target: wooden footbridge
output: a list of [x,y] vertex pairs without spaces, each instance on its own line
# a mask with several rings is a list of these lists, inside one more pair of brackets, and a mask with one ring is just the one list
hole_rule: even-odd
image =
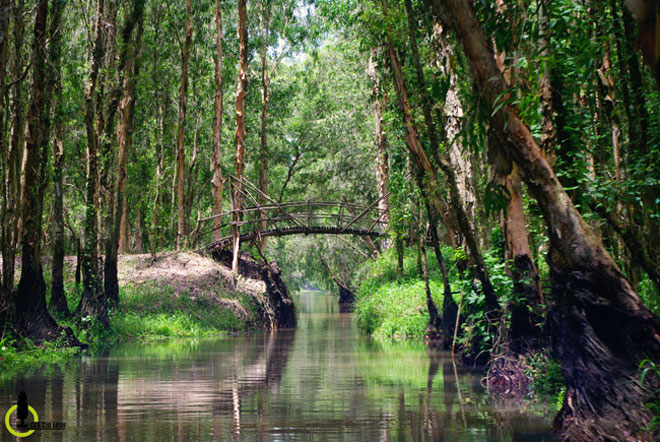
[[229,176],[229,183],[233,209],[210,218],[221,217],[223,223],[219,228],[230,226],[231,234],[209,244],[206,248],[210,253],[233,245],[235,252],[241,242],[258,240],[262,238],[302,234],[345,235],[354,235],[376,237],[383,235],[386,224],[386,211],[380,210],[378,204],[387,194],[368,205],[355,204],[347,202],[321,201],[304,201],[280,202],[271,198],[245,179],[238,180],[233,176]]

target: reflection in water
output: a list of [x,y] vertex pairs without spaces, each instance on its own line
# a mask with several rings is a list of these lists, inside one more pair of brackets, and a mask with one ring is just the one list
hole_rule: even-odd
[[[18,390],[26,390],[31,405],[38,411],[42,420],[67,422],[65,432],[41,431],[30,436],[30,440],[177,441],[195,440],[240,441],[318,440],[373,441],[549,440],[550,413],[542,408],[523,410],[520,403],[497,403],[484,392],[476,375],[459,366],[455,369],[446,353],[428,349],[419,341],[389,342],[380,343],[358,335],[350,314],[339,313],[336,298],[318,293],[306,293],[295,298],[299,316],[298,329],[214,339],[173,341],[155,344],[118,346],[107,354],[84,358],[61,370],[38,374],[26,374],[0,386],[0,404],[5,411],[14,401]],[[7,431],[1,431],[0,441],[14,440]]]

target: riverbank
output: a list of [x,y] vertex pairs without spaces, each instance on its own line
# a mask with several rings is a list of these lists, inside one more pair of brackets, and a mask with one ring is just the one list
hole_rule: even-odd
[[[394,250],[388,250],[379,257],[366,262],[359,273],[361,282],[354,310],[359,330],[385,342],[394,338],[431,338],[432,346],[436,346],[437,330],[428,336],[429,313],[426,296],[425,283],[416,250],[406,247],[401,269],[398,269],[397,260]],[[442,251],[453,298],[461,309],[460,323],[455,335],[447,338],[455,349],[457,359],[462,360],[469,365],[474,365],[481,355],[499,355],[498,361],[513,357],[502,344],[492,344],[503,341],[500,334],[511,321],[510,309],[505,308],[502,318],[505,327],[489,328],[483,311],[485,302],[483,294],[476,291],[468,272],[460,274],[456,262],[464,257],[460,250],[456,251],[448,247],[443,247]],[[520,384],[505,394],[519,396],[536,395],[551,403],[560,404],[564,394],[563,379],[559,364],[550,355],[547,349],[539,348],[534,351],[514,358]],[[506,305],[512,299],[513,283],[506,271],[504,262],[491,251],[484,254],[490,277],[499,299]],[[437,308],[442,312],[444,289],[440,267],[432,251],[427,251],[429,284],[433,300]],[[483,368],[487,378],[498,374],[502,367],[491,363]]]
[[[239,276],[234,284],[230,270],[210,257],[190,252],[169,252],[154,255],[125,255],[118,258],[119,306],[109,311],[110,324],[107,328],[86,318],[56,318],[60,324],[71,327],[78,339],[94,351],[122,342],[146,342],[172,338],[209,337],[270,327],[274,320],[267,283],[256,277]],[[66,348],[56,342],[37,347],[30,342],[5,332],[0,340],[0,377],[8,377],[27,368],[62,363],[79,353],[79,349]],[[75,257],[65,259],[65,289],[69,309],[73,312],[79,303],[82,287],[75,284]],[[45,274],[49,278],[50,262],[44,262]]]

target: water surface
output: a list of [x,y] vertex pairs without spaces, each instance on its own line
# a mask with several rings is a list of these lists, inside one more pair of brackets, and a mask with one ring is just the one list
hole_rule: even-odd
[[[83,358],[61,369],[26,374],[0,385],[2,416],[16,400],[16,392],[23,390],[42,421],[65,421],[66,431],[38,431],[24,440],[35,441],[436,441],[534,441],[551,440],[550,424],[553,413],[542,405],[492,399],[480,385],[480,375],[463,367],[455,367],[447,353],[430,351],[419,341],[381,343],[358,334],[351,313],[339,313],[335,298],[319,292],[305,292],[294,296],[299,315],[298,329],[211,339],[186,339],[151,344],[119,345],[104,355]],[[2,426],[0,441],[17,440]]]

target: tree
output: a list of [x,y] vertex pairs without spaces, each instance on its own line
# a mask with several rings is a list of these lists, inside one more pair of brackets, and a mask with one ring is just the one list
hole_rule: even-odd
[[[452,207],[457,222],[465,239],[473,260],[475,274],[482,284],[482,289],[486,300],[487,314],[494,319],[500,309],[499,303],[489,278],[488,273],[479,245],[478,232],[473,223],[467,216],[460,198],[455,172],[449,162],[439,154],[439,145],[429,110],[424,111],[426,127],[428,131],[432,152],[436,153],[435,158],[448,180]],[[412,115],[402,70],[395,51],[391,36],[387,32],[386,37],[386,44],[395,88],[406,131],[406,142],[416,167],[421,175],[424,188],[420,189],[425,197],[431,202],[439,214],[445,213],[444,208],[446,204],[442,202],[438,193],[439,183],[436,171],[424,149]],[[387,7],[383,0],[383,15],[387,16]]]
[[232,271],[234,275],[238,275],[238,257],[240,249],[240,236],[238,224],[240,220],[240,215],[238,211],[240,207],[240,194],[245,167],[245,141],[246,137],[245,118],[245,109],[244,104],[248,80],[248,36],[246,18],[247,14],[246,9],[246,0],[238,0],[238,26],[237,30],[240,44],[239,67],[236,100],[236,129],[235,133],[236,151],[236,181],[233,198],[232,207],[234,212],[232,218],[233,254]]
[[219,215],[222,213],[222,201],[223,183],[221,159],[222,159],[222,146],[221,142],[222,136],[223,94],[222,60],[223,62],[223,44],[222,9],[221,0],[216,0],[215,5],[215,12],[216,34],[215,41],[216,45],[215,58],[215,90],[213,124],[213,152],[211,158],[211,170],[213,174],[211,182],[212,187],[213,207],[213,239],[218,240],[222,237],[222,233],[220,229],[222,221]]
[[660,356],[660,320],[646,309],[595,233],[584,221],[568,196],[526,125],[521,121],[514,106],[508,102],[505,83],[495,61],[492,50],[470,3],[465,0],[447,3],[433,0],[432,5],[435,13],[454,29],[459,38],[479,89],[493,110],[491,122],[508,154],[518,165],[520,173],[540,207],[549,231],[551,249],[549,255],[553,287],[549,323],[553,341],[553,349],[561,362],[567,388],[564,404],[555,421],[564,438],[571,440],[593,440],[600,437],[624,438],[640,434],[651,416],[642,406],[649,393],[639,385],[637,368],[643,358]]
[[98,163],[98,134],[95,124],[95,116],[99,98],[97,91],[100,67],[105,55],[106,44],[103,26],[106,9],[105,0],[98,0],[96,14],[96,33],[92,53],[92,62],[86,88],[85,101],[85,114],[84,118],[87,138],[87,150],[86,199],[84,229],[84,244],[81,263],[84,289],[76,313],[82,317],[89,316],[96,318],[104,325],[108,324],[106,299],[103,292],[99,270],[97,249],[98,245],[97,215],[98,211],[97,198]]
[[372,83],[372,87],[371,92],[374,103],[376,158],[376,177],[378,182],[379,202],[379,209],[385,222],[389,222],[389,196],[387,196],[388,191],[389,173],[389,166],[387,146],[387,137],[384,128],[384,108],[387,104],[387,97],[381,89],[379,74],[377,70],[377,64],[376,60],[378,55],[376,48],[372,48],[369,60],[368,70],[368,74]]
[[65,254],[64,245],[65,238],[63,200],[64,196],[63,181],[64,176],[63,172],[65,157],[63,141],[63,112],[60,58],[61,58],[62,18],[65,2],[60,0],[56,0],[53,4],[49,28],[50,45],[49,76],[49,86],[54,92],[57,102],[54,115],[53,146],[53,222],[53,255],[51,285],[51,293],[50,310],[64,316],[69,316],[70,314],[64,290],[64,258]]
[[25,108],[23,94],[23,84],[27,71],[24,66],[27,58],[23,51],[25,25],[24,0],[17,0],[12,6],[12,15],[14,19],[13,34],[13,55],[12,60],[13,90],[11,133],[7,158],[4,189],[5,193],[3,200],[2,241],[3,267],[2,273],[4,289],[10,292],[14,290],[14,269],[16,253],[16,247],[19,241],[19,235],[18,226],[21,215],[21,162],[24,151],[25,117]]
[[[126,195],[125,191],[127,174],[127,163],[129,151],[132,143],[133,125],[133,117],[139,65],[138,57],[140,52],[143,32],[144,0],[135,0],[130,13],[122,30],[122,39],[123,45],[120,56],[119,67],[121,91],[121,97],[116,105],[119,116],[116,127],[117,154],[111,158],[116,164],[115,172],[110,190],[110,205],[108,203],[106,255],[104,270],[104,289],[106,298],[116,305],[119,301],[119,290],[117,272],[118,251],[123,230],[124,242],[127,238],[127,230]],[[136,37],[131,36],[137,27]]]
[[[38,5],[35,18],[31,63],[32,67],[32,82],[30,90],[30,104],[27,117],[28,129],[26,140],[25,181],[25,201],[22,212],[23,220],[22,255],[21,275],[15,298],[16,317],[13,325],[19,334],[39,343],[45,340],[52,340],[60,337],[60,333],[64,332],[70,342],[75,340],[70,330],[60,327],[47,310],[45,294],[46,288],[41,261],[42,216],[49,133],[49,116],[52,100],[52,89],[48,89],[48,75],[47,60],[56,61],[59,57],[58,38],[50,48],[51,53],[49,57],[46,43],[49,0],[42,0]],[[64,1],[55,1],[54,6],[54,17],[58,21]]]
[[188,68],[190,56],[190,49],[192,42],[192,19],[193,13],[191,0],[186,0],[185,41],[181,42],[177,33],[178,38],[181,51],[181,69],[179,91],[179,104],[178,117],[177,140],[177,170],[176,174],[177,196],[177,237],[176,244],[178,250],[182,246],[184,238],[188,232],[185,208],[184,192],[185,180],[185,123],[188,93]]

